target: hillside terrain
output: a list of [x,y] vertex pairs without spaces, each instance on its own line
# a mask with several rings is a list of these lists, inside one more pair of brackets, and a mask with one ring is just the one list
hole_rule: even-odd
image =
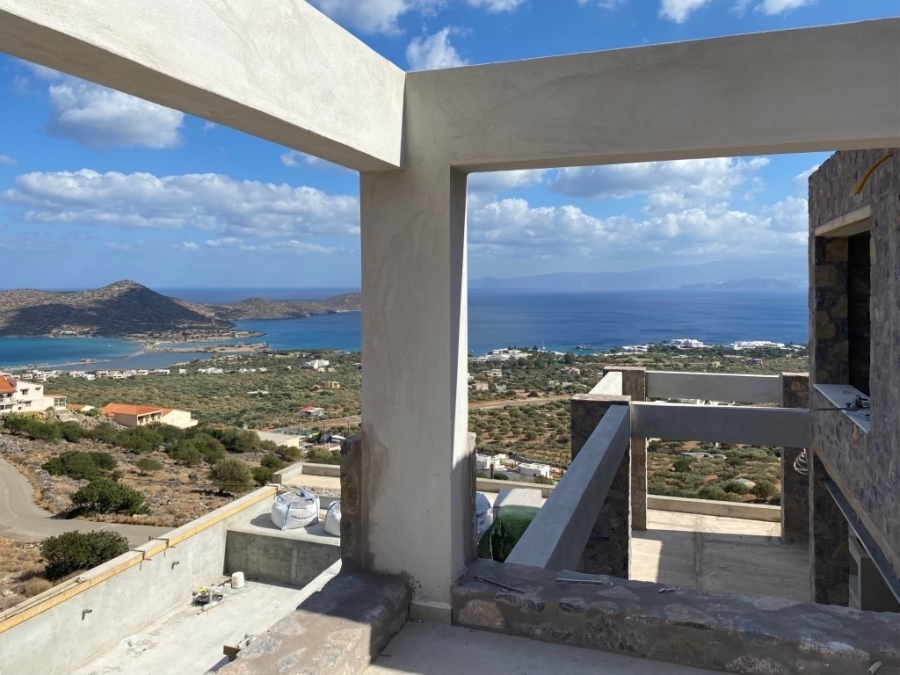
[[243,319],[304,317],[341,311],[359,310],[361,297],[357,292],[316,301],[271,301],[258,298],[222,305],[192,303],[160,294],[136,282],[123,280],[98,289],[72,292],[53,292],[29,289],[0,291],[0,336],[95,336],[177,340],[235,336],[233,321]]

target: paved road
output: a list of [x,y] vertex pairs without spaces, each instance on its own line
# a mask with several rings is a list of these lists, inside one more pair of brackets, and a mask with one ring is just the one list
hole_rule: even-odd
[[26,478],[10,463],[0,459],[0,536],[26,540],[38,540],[70,531],[113,530],[127,537],[132,547],[146,542],[151,536],[160,536],[171,528],[94,522],[82,520],[68,520],[54,515],[36,505],[34,501],[34,490]]

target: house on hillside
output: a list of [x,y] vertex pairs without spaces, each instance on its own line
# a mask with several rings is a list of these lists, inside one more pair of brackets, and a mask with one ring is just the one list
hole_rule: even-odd
[[149,406],[142,406],[130,404],[111,403],[101,408],[101,412],[115,422],[123,426],[130,427],[142,426],[153,423],[160,423],[184,429],[198,425],[198,421],[191,418],[191,412],[174,409]]
[[325,414],[325,409],[320,407],[309,406],[304,408],[300,411],[302,416],[311,417],[323,417]]
[[50,407],[56,410],[66,409],[66,397],[61,395],[48,395],[44,393],[43,385],[21,378],[10,376],[0,376],[0,414],[15,412],[42,412]]

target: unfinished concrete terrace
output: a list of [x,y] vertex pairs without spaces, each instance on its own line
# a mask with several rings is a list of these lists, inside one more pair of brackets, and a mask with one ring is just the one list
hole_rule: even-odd
[[[408,618],[443,625],[418,634],[419,654],[471,627],[477,641],[539,651],[538,663],[600,664],[633,673],[702,669],[748,674],[825,672],[900,672],[900,614],[848,608],[848,549],[860,542],[858,578],[882,579],[891,594],[900,568],[896,507],[900,503],[896,411],[898,403],[897,308],[896,207],[897,152],[868,183],[859,183],[874,162],[900,143],[900,21],[893,19],[409,74],[392,65],[304,2],[160,0],[152,12],[114,1],[0,0],[0,49],[15,56],[208,119],[360,171],[363,311],[363,435],[344,446],[342,458],[341,572],[245,646],[223,674],[375,671],[392,667],[391,637],[411,671],[438,672],[442,664],[400,652],[418,629]],[[813,218],[818,228],[837,221],[869,198],[875,255],[871,265],[870,345],[885,369],[865,369],[843,320],[840,306],[862,307],[865,294],[837,282],[864,251],[857,240],[830,244],[811,229],[813,340],[820,356],[811,376],[809,401],[797,405],[781,396],[770,408],[681,406],[644,400],[662,380],[647,373],[609,373],[599,391],[572,399],[572,466],[504,562],[475,559],[474,465],[467,434],[467,174],[475,172],[803,151],[855,151],[858,162],[824,166],[815,186],[824,205]],[[819,604],[700,591],[629,579],[634,533],[651,524],[640,468],[643,439],[668,437],[723,442],[757,442],[808,451],[807,513],[785,505],[781,534],[809,538],[810,594]],[[177,610],[189,589],[227,571],[228,551],[247,531],[275,492],[270,487],[102,566],[0,617],[0,668],[11,673],[67,673]],[[812,412],[828,405],[822,385],[858,385],[869,372],[874,394],[870,439],[881,467],[876,472],[851,450],[869,442],[839,426],[852,421],[837,413],[821,424]],[[274,555],[302,555],[292,542],[266,537]],[[142,598],[138,611],[121,612],[121,596]],[[678,384],[719,388],[721,380]],[[747,392],[719,400],[751,402]],[[865,492],[867,484],[878,486],[877,501]]]

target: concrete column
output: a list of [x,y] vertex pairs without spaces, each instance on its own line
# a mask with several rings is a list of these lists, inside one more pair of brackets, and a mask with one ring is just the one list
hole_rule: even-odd
[[[793,467],[803,449],[785,447],[782,452],[781,473],[781,505],[782,541],[786,543],[807,543],[809,535],[809,477],[799,473]],[[809,375],[805,373],[782,373],[782,408],[809,408]]]
[[362,310],[362,449],[360,479],[360,549],[363,569],[406,576],[413,588],[412,616],[423,620],[450,622],[450,587],[464,571],[466,562],[474,556],[474,455],[468,451],[467,416],[466,176],[448,167],[438,152],[434,157],[421,150],[424,119],[418,124],[408,123],[408,151],[405,171],[361,174]]
[[849,601],[849,535],[847,522],[824,484],[830,477],[827,470],[822,462],[811,448],[809,482],[811,495],[810,510],[810,540],[809,545],[812,598],[815,603],[834,605],[847,605]]
[[[646,531],[647,527],[647,438],[632,438],[630,451],[631,455],[631,496],[632,530]],[[623,374],[622,394],[630,397],[632,401],[645,401],[647,389],[646,369],[638,367],[615,366],[604,368],[604,374],[608,372],[619,372]]]
[[[578,566],[578,571],[628,578],[629,572],[632,518],[631,503],[631,452],[626,450],[604,503],[596,520]],[[630,400],[625,396],[581,394],[573,397],[571,404],[572,460],[575,458],[611,405]]]

